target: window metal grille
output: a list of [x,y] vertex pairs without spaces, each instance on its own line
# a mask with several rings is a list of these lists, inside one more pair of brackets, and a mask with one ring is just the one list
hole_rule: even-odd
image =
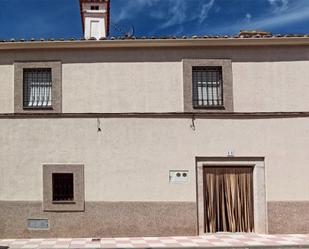
[[23,104],[24,108],[50,108],[52,105],[52,75],[51,68],[37,68],[33,69],[23,69]]
[[216,67],[193,67],[192,71],[193,93],[193,108],[212,107],[223,107],[223,90],[222,71],[222,67]]
[[73,173],[53,173],[52,176],[52,181],[53,197],[53,201],[73,201],[74,199],[74,178]]

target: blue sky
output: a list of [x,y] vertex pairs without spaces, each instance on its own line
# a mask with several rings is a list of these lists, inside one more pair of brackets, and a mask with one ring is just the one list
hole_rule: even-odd
[[[224,34],[233,35],[244,29],[260,29],[270,31],[276,34],[294,33],[309,34],[309,0],[111,0],[111,36],[118,36],[134,27],[136,36],[160,36],[171,35],[180,36],[185,35]],[[59,38],[82,37],[82,32],[79,8],[79,0],[0,0],[0,39],[21,38]]]

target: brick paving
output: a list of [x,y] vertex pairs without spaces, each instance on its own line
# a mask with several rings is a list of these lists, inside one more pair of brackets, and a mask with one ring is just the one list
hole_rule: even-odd
[[275,247],[280,248],[284,247],[303,248],[309,248],[309,234],[272,235],[250,234],[243,234],[218,234],[199,236],[158,237],[148,237],[126,238],[104,238],[100,239],[82,238],[66,238],[44,239],[4,239],[0,240],[0,246],[8,246],[11,248],[44,248],[48,249],[53,248],[74,248],[78,249],[79,248],[212,248],[216,247],[227,248],[238,248],[242,247],[246,248],[259,247]]

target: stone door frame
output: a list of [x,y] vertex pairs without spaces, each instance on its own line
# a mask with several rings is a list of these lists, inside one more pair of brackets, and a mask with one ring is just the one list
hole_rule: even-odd
[[198,215],[198,234],[201,235],[205,234],[204,231],[204,208],[203,177],[203,168],[209,166],[214,167],[219,166],[230,167],[234,167],[249,166],[253,167],[253,187],[254,209],[254,229],[255,233],[265,234],[268,232],[267,225],[267,207],[266,196],[265,173],[265,165],[263,157],[196,157],[197,187],[197,193]]

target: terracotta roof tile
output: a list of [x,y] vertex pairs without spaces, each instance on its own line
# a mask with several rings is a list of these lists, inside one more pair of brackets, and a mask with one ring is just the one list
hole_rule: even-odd
[[46,42],[69,41],[85,41],[89,40],[94,41],[99,40],[97,41],[110,40],[158,40],[162,39],[169,40],[173,40],[178,39],[176,40],[197,39],[235,39],[262,39],[267,38],[282,39],[294,37],[296,38],[301,37],[309,38],[309,34],[274,34],[260,35],[262,34],[243,35],[238,34],[233,36],[227,35],[207,35],[197,36],[199,35],[187,36],[185,35],[180,37],[174,36],[164,36],[160,37],[150,36],[135,37],[135,36],[130,37],[126,36],[118,37],[113,37],[115,36],[110,37],[97,39],[93,37],[89,39],[72,37],[70,38],[33,38],[27,39],[23,38],[19,39],[12,38],[12,39],[0,39],[0,43],[29,42]]

